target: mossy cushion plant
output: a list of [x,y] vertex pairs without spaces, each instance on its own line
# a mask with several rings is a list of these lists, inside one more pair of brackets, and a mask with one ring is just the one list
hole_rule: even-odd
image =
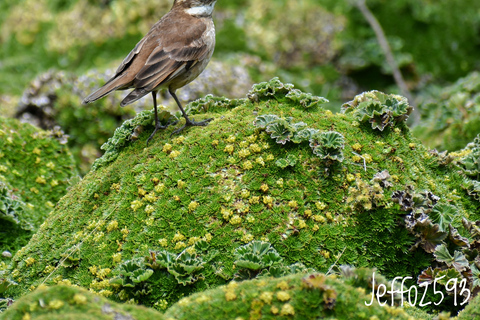
[[[387,303],[381,307],[375,298],[372,302],[370,283],[374,269],[354,269],[346,267],[347,274],[326,276],[318,273],[298,274],[277,278],[264,278],[240,282],[232,281],[228,285],[198,293],[184,298],[166,310],[164,314],[154,310],[130,304],[118,304],[78,287],[68,286],[55,286],[47,288],[39,288],[16,301],[2,316],[1,320],[42,319],[110,319],[114,316],[120,319],[166,319],[170,320],[191,319],[283,319],[312,319],[325,318],[348,319],[353,313],[357,319],[432,319],[432,316],[412,307],[404,309],[392,306],[387,300],[380,300]],[[377,283],[387,284],[384,278],[375,273]]]
[[[29,124],[22,124],[17,120],[0,118],[0,247],[2,251],[7,250],[14,253],[28,242],[33,233],[43,222],[56,203],[65,194],[70,179],[77,175],[72,156],[65,144],[67,140],[61,131],[43,131]],[[0,259],[6,260],[4,255]]]
[[[443,164],[412,137],[403,121],[396,121],[401,114],[408,115],[408,107],[401,110],[380,131],[365,117],[356,117],[354,112],[335,114],[320,108],[325,99],[302,93],[275,79],[254,86],[246,99],[235,100],[208,97],[188,108],[194,118],[215,117],[208,127],[189,129],[180,136],[170,136],[174,126],[156,136],[147,148],[145,141],[153,125],[152,111],[145,111],[125,123],[104,146],[105,156],[97,160],[92,171],[63,198],[28,245],[16,253],[7,272],[10,280],[19,284],[9,288],[5,296],[17,298],[42,284],[76,284],[118,301],[135,301],[148,306],[168,306],[185,296],[238,279],[268,276],[284,276],[290,273],[315,271],[326,272],[333,263],[375,267],[388,278],[410,276],[414,278],[433,263],[434,255],[415,243],[427,240],[403,226],[407,212],[392,199],[392,194],[409,186],[418,193],[429,191],[456,208],[456,216],[451,222],[462,234],[461,217],[475,221],[477,203],[461,190],[462,176],[455,168]],[[385,114],[405,101],[397,96],[381,96],[374,94]],[[353,104],[353,109],[367,106]]]
[[85,289],[71,286],[53,286],[40,288],[16,301],[8,311],[0,315],[1,320],[23,320],[27,319],[52,320],[72,320],[76,319],[89,320],[105,320],[118,319],[141,320],[152,319],[159,320],[163,319],[162,314],[152,309],[134,305],[128,304],[115,303],[105,298],[89,292]]

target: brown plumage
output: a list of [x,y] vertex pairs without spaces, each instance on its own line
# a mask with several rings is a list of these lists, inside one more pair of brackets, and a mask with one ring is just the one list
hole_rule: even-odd
[[213,119],[208,119],[201,122],[196,122],[189,119],[174,92],[194,80],[205,68],[213,54],[215,43],[215,31],[212,16],[213,8],[216,0],[175,0],[171,10],[156,23],[151,29],[137,44],[134,49],[130,52],[117,69],[115,75],[103,86],[83,100],[84,104],[90,103],[103,97],[116,90],[134,89],[121,102],[122,107],[134,102],[152,92],[155,114],[155,130],[147,140],[147,143],[153,137],[157,130],[167,127],[160,125],[157,114],[156,92],[162,89],[167,89],[175,100],[186,121],[185,125],[173,133],[177,133],[187,126],[203,126]]

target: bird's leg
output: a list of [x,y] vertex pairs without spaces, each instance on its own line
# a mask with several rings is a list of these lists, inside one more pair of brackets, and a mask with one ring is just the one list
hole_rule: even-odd
[[149,142],[152,139],[156,132],[160,129],[164,129],[168,127],[170,125],[175,124],[178,122],[176,121],[172,123],[168,123],[165,125],[161,125],[161,124],[158,118],[157,104],[156,97],[156,92],[152,92],[153,101],[154,105],[155,123],[155,128],[154,130],[147,140],[147,147]]
[[183,129],[189,126],[205,126],[209,124],[209,122],[213,120],[213,118],[211,118],[198,122],[194,121],[193,118],[189,119],[181,104],[176,95],[174,90],[170,89],[169,88],[169,92],[176,102],[182,114],[186,121],[185,125],[184,125],[178,129],[172,132],[172,135],[180,133]]

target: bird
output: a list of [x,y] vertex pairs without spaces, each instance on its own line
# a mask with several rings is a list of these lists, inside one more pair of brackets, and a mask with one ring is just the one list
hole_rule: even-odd
[[212,17],[215,4],[217,0],[175,0],[169,12],[162,17],[136,45],[116,70],[115,75],[102,86],[83,100],[83,104],[91,103],[117,90],[134,89],[119,103],[123,107],[130,104],[151,93],[153,100],[155,120],[155,129],[147,140],[147,145],[159,129],[164,129],[172,123],[162,125],[158,118],[156,95],[159,90],[166,89],[172,96],[186,121],[184,125],[171,134],[179,133],[185,128],[191,126],[207,126],[213,118],[197,122],[188,117],[176,94],[176,90],[186,85],[195,79],[205,69],[213,54],[215,46],[215,28]]

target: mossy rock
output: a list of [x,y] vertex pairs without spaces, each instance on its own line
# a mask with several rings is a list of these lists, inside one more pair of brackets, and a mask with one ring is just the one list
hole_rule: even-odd
[[40,288],[16,301],[6,312],[0,315],[0,319],[5,320],[45,319],[62,320],[77,319],[88,320],[93,319],[97,320],[124,319],[135,320],[156,319],[160,320],[163,319],[162,314],[152,309],[147,308],[130,304],[123,304],[115,303],[105,298],[81,288],[70,286],[53,286],[51,287]]
[[[254,87],[249,96],[253,100],[204,99],[189,111],[207,110],[207,114],[195,115],[195,119],[211,117],[216,118],[207,126],[186,129],[181,136],[170,136],[175,128],[171,127],[157,134],[147,147],[146,140],[153,129],[152,111],[145,111],[116,130],[114,137],[105,145],[106,155],[97,161],[93,170],[64,197],[28,245],[15,254],[8,273],[18,285],[10,288],[6,295],[16,298],[41,284],[69,282],[98,292],[115,300],[135,300],[150,307],[162,299],[172,304],[184,296],[226,283],[235,278],[243,279],[266,274],[284,275],[290,270],[311,268],[324,273],[333,263],[375,267],[387,277],[410,276],[414,278],[432,263],[433,255],[414,245],[416,239],[403,224],[406,212],[390,198],[395,190],[405,190],[406,185],[419,192],[429,190],[456,209],[457,214],[451,223],[459,229],[462,218],[478,219],[477,203],[461,190],[462,177],[455,168],[443,164],[415,139],[403,122],[393,123],[381,131],[372,129],[370,123],[358,123],[352,114],[337,114],[318,108],[308,108],[296,98],[291,86],[272,82]],[[344,137],[341,150],[343,157],[321,159],[315,155],[307,142],[294,143],[281,138],[281,144],[252,123],[259,115],[277,115],[288,130],[301,127],[322,132],[337,132]],[[236,249],[254,241],[266,243],[267,260],[258,261],[260,254],[242,255]],[[391,178],[388,184],[371,179],[387,169]],[[288,159],[288,166],[283,166],[281,159]],[[248,261],[238,259],[248,255]]]
[[403,308],[391,307],[388,303],[384,306],[380,306],[376,300],[372,301],[371,292],[367,292],[365,288],[353,286],[335,276],[326,276],[322,274],[296,274],[284,277],[251,280],[238,283],[232,282],[225,286],[192,295],[182,299],[166,311],[164,317],[171,320],[196,319],[303,319],[382,319],[413,319],[412,314],[414,314],[416,319],[432,319],[432,316],[410,307],[407,313]]
[[26,244],[35,231],[43,222],[56,203],[66,192],[69,182],[76,174],[73,158],[65,144],[66,139],[60,131],[43,131],[29,124],[25,124],[13,119],[0,118],[0,247],[2,251],[7,250],[13,253]]

